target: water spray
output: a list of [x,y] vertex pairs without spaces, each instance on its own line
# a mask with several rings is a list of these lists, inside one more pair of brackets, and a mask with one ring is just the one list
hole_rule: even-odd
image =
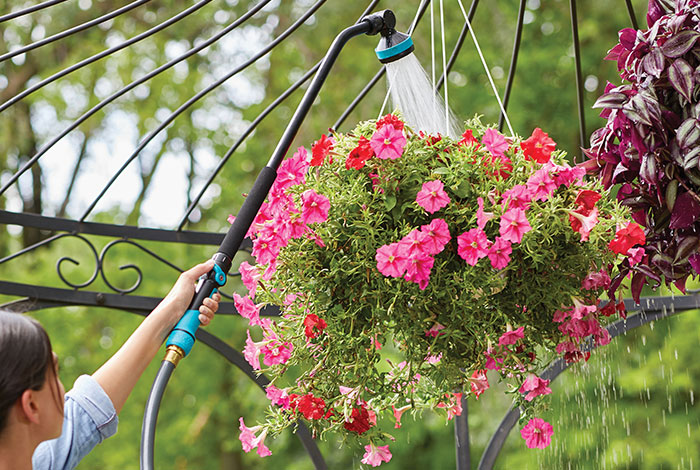
[[389,91],[395,108],[400,110],[404,119],[414,130],[434,134],[446,135],[454,138],[459,135],[459,128],[456,117],[447,109],[442,99],[434,88],[428,76],[418,60],[413,53],[415,48],[412,38],[408,35],[395,30],[395,18],[392,13],[390,20],[385,23],[385,27],[379,31],[382,37],[374,52],[381,63],[385,64],[389,83]]
[[[381,33],[383,38],[387,36],[402,40],[395,46],[399,46],[405,42],[405,35],[395,36],[395,16],[389,9],[366,16],[356,24],[342,31],[334,40],[325,56],[323,61],[267,164],[260,173],[217,252],[213,257],[215,265],[211,271],[200,278],[194,297],[186,312],[167,340],[166,354],[154,381],[146,406],[142,428],[140,462],[140,470],[154,470],[154,452],[155,430],[159,408],[167,384],[177,364],[188,355],[194,345],[196,332],[199,326],[198,311],[204,299],[211,296],[226,283],[226,274],[230,270],[233,259],[277,176],[277,170],[284,159],[302,123],[318,94],[342,48],[349,39],[362,34],[375,35]],[[412,48],[412,40],[410,46],[400,47],[388,54],[388,58],[410,55]]]

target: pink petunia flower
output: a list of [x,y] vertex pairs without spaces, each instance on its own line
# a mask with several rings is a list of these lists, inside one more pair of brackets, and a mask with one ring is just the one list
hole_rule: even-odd
[[258,264],[264,265],[273,262],[279,254],[280,248],[279,241],[273,237],[258,237],[253,242],[252,254],[255,258]]
[[[489,384],[488,379],[486,373],[486,369],[481,369],[479,370],[475,370],[471,377],[469,379],[471,389],[474,395],[477,400],[481,394],[489,388]],[[489,359],[493,360],[492,358]]]
[[243,348],[244,357],[254,370],[260,370],[260,366],[259,357],[261,350],[262,342],[253,342],[250,336],[250,332],[248,329],[247,334],[246,346]]
[[423,256],[427,254],[427,235],[418,229],[414,229],[405,236],[399,242],[405,255],[410,258],[416,256]]
[[416,201],[421,207],[431,214],[450,204],[450,198],[444,190],[444,185],[440,180],[428,181],[430,182],[423,183],[422,188],[417,194]]
[[532,229],[527,219],[524,211],[520,209],[511,209],[502,214],[499,232],[502,239],[515,243],[520,243],[524,234],[528,232]]
[[236,293],[233,294],[234,305],[239,314],[243,317],[248,319],[251,326],[256,325],[260,325],[259,309],[251,299],[247,296],[242,297]]
[[525,185],[516,185],[502,194],[502,203],[504,208],[513,209],[520,209],[525,211],[529,209],[530,203],[532,199],[532,194]]
[[307,150],[303,147],[299,147],[296,153],[291,158],[284,160],[277,171],[277,175],[274,185],[278,190],[283,190],[291,186],[302,184],[306,181],[305,176],[309,166]]
[[512,252],[511,242],[506,240],[501,237],[497,237],[488,252],[488,256],[494,269],[500,270],[506,267],[510,261],[510,255]]
[[610,286],[611,280],[606,270],[602,269],[597,272],[590,272],[582,281],[582,288],[588,290],[595,290],[601,288],[606,289]]
[[515,330],[505,332],[499,339],[498,346],[511,345],[516,344],[517,341],[524,338],[524,327],[520,327]]
[[259,431],[263,427],[259,426],[255,426],[249,429],[245,424],[242,417],[238,419],[240,423],[239,428],[241,432],[238,439],[241,441],[243,449],[246,453],[257,447],[257,452],[260,457],[265,457],[271,455],[271,453],[264,443],[264,439],[266,438],[267,430],[264,430],[259,436],[255,437],[255,432]]
[[525,399],[527,401],[532,401],[536,397],[540,395],[546,395],[552,393],[552,390],[548,387],[550,380],[541,379],[541,378],[534,374],[529,374],[519,390],[519,392],[523,394],[527,392]]
[[424,245],[427,255],[434,255],[439,253],[443,250],[445,245],[450,241],[451,237],[448,226],[444,219],[433,219],[429,224],[421,226],[421,230],[426,236]]
[[429,282],[430,274],[432,268],[434,264],[434,257],[422,254],[407,258],[408,262],[404,278],[408,281],[419,284],[419,288],[423,290],[426,288]]
[[488,255],[488,251],[491,245],[484,231],[478,228],[474,228],[464,233],[457,237],[458,243],[458,253],[470,266],[475,266],[478,260]]
[[571,167],[567,164],[563,165],[556,165],[550,161],[543,167],[548,168],[553,177],[557,187],[563,185],[567,187],[574,183],[578,185],[582,185],[586,170],[582,167]]
[[250,298],[254,298],[259,280],[261,279],[262,275],[259,271],[255,266],[251,266],[248,262],[244,261],[239,266],[239,272],[241,275],[241,280],[246,288],[248,289]]
[[321,223],[326,221],[330,207],[330,203],[327,197],[317,193],[314,190],[310,189],[304,192],[301,197],[303,202],[302,219],[305,224],[316,223]]
[[447,412],[447,417],[448,421],[452,420],[456,416],[461,416],[463,410],[461,402],[462,393],[452,393],[452,395],[449,399],[448,403],[440,403],[435,407],[440,408],[445,408]]
[[284,409],[289,409],[291,405],[289,395],[285,389],[280,389],[270,383],[266,388],[266,396],[270,400],[272,404],[282,407]]
[[598,224],[598,209],[594,208],[586,214],[583,214],[578,211],[569,211],[569,218],[572,229],[581,235],[580,242],[588,241],[591,230]]
[[509,149],[509,145],[504,136],[500,134],[497,130],[490,128],[485,131],[485,132],[482,138],[482,143],[486,148],[489,152],[495,156],[503,157],[505,152]]
[[547,200],[557,187],[557,185],[551,177],[548,170],[544,168],[536,171],[528,180],[526,184],[528,190],[532,195],[532,200],[536,201],[539,200]]
[[378,158],[383,159],[389,159],[393,160],[399,158],[402,154],[406,143],[406,139],[404,136],[402,131],[397,129],[392,124],[386,124],[376,131],[375,131],[370,140],[370,146]]
[[483,230],[487,222],[495,217],[493,212],[483,212],[484,206],[484,202],[482,198],[478,196],[477,201],[478,206],[477,213],[477,227],[482,230]]
[[393,243],[388,245],[384,245],[377,250],[376,254],[377,268],[384,276],[397,278],[403,276],[408,266],[408,259],[402,251],[401,245],[398,243]]
[[[375,446],[370,440],[370,444],[365,446],[365,453],[361,461],[362,463],[376,467],[380,465],[384,462],[389,462],[393,456],[389,450],[388,445],[384,446]],[[391,126],[387,125],[386,128]]]
[[434,338],[440,336],[445,334],[440,332],[440,331],[445,328],[445,326],[439,323],[435,323],[430,329],[425,331],[425,336]]
[[401,428],[401,422],[402,414],[407,410],[411,408],[411,405],[406,405],[400,408],[396,408],[392,404],[392,408],[395,420],[395,429],[400,428]]
[[264,338],[263,345],[260,349],[260,351],[264,356],[263,363],[268,366],[285,363],[289,360],[293,347],[291,343],[281,341],[276,337],[273,336]]
[[532,418],[521,431],[521,436],[526,442],[527,448],[538,448],[543,449],[549,446],[551,442],[551,438],[553,434],[553,429],[551,424],[539,418]]
[[628,251],[628,259],[631,267],[635,265],[641,261],[645,254],[645,250],[644,247],[638,247],[634,248],[630,248]]

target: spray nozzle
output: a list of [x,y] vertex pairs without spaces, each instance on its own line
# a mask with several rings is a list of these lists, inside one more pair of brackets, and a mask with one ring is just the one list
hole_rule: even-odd
[[394,13],[390,10],[384,10],[367,16],[362,20],[368,22],[371,26],[367,34],[370,35],[381,34],[381,38],[379,44],[375,50],[376,55],[381,63],[387,63],[395,61],[408,55],[414,51],[414,45],[410,36],[395,30],[396,20]]
[[361,21],[370,23],[370,30],[365,34],[372,35],[380,34],[384,36],[392,33],[396,24],[396,19],[392,10],[383,10],[364,17]]

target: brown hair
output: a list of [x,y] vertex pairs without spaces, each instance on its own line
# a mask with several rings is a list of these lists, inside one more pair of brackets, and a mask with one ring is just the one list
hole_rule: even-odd
[[[0,311],[0,433],[4,430],[7,423],[8,413],[13,404],[17,401],[26,389],[40,390],[47,381],[47,373],[54,375],[54,364],[53,353],[50,340],[44,328],[35,320],[22,314]],[[58,388],[57,376],[54,381]]]

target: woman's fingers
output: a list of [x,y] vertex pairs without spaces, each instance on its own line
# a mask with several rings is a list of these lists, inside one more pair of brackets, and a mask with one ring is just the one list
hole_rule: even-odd
[[217,291],[211,298],[204,299],[203,304],[199,309],[200,313],[199,318],[201,324],[205,326],[209,324],[213,318],[215,313],[218,309],[221,297]]

